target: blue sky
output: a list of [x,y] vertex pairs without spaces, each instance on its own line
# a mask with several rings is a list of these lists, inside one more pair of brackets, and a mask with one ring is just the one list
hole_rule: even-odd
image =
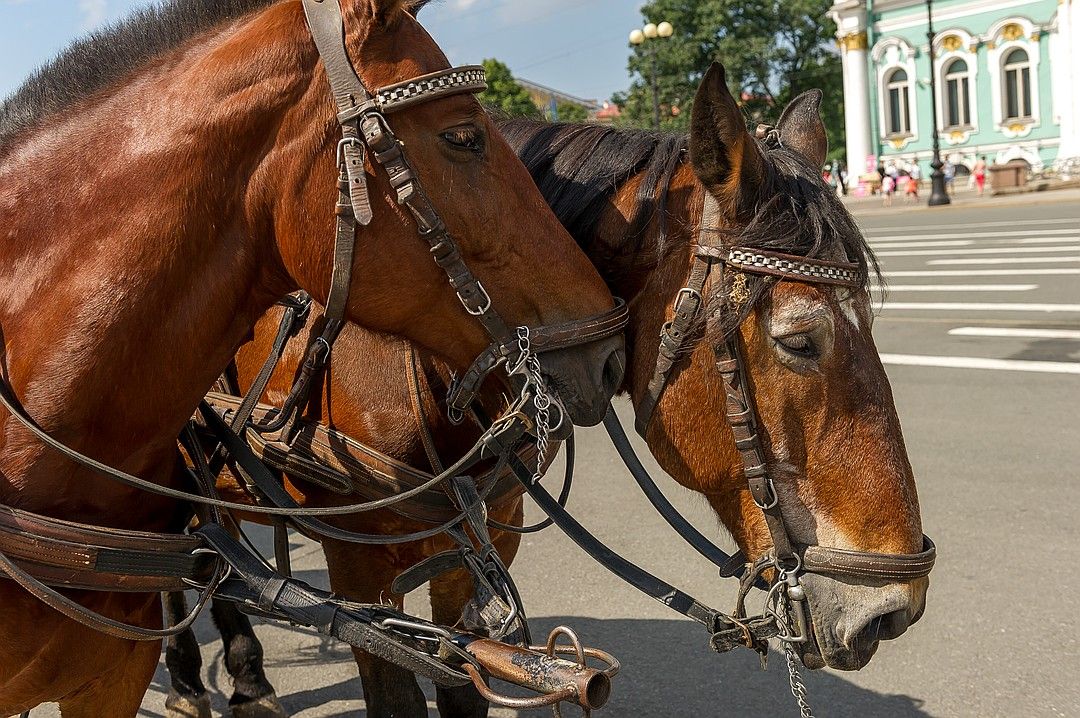
[[[639,8],[642,0],[441,0],[422,12],[421,19],[455,64],[474,63],[491,56],[506,62],[517,76],[582,97],[603,100],[629,84],[626,68],[628,53],[627,33],[642,23]],[[125,16],[132,8],[151,4],[151,0],[0,0],[0,98],[8,95],[33,70],[81,34]]]

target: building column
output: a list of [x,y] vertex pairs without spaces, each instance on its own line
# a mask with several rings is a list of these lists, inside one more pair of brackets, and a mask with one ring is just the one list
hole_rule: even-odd
[[1054,109],[1058,112],[1060,119],[1061,142],[1058,152],[1058,161],[1080,157],[1080,89],[1075,86],[1075,68],[1080,59],[1080,0],[1059,0],[1056,37],[1051,38],[1054,49],[1051,53],[1051,73],[1057,80],[1054,89]]
[[837,25],[837,42],[841,50],[843,71],[847,167],[849,188],[858,186],[860,176],[868,174],[867,157],[872,153],[871,116],[867,54],[868,46],[867,23],[867,0],[835,0],[828,14]]
[[841,48],[844,85],[846,147],[849,187],[858,186],[860,176],[868,173],[873,170],[867,166],[867,157],[872,153],[868,67],[867,60],[867,34],[865,29],[839,37],[838,41]]

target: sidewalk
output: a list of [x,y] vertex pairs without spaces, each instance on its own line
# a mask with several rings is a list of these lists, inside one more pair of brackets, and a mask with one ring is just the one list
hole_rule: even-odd
[[857,198],[850,196],[843,197],[843,202],[852,213],[863,216],[898,214],[915,210],[946,211],[959,208],[971,210],[976,208],[1016,205],[1034,205],[1052,203],[1080,202],[1080,188],[1073,187],[1035,192],[1028,192],[996,196],[992,196],[989,189],[982,197],[978,196],[975,190],[965,188],[957,190],[950,196],[952,204],[934,207],[930,207],[926,204],[930,189],[927,183],[920,187],[919,202],[905,202],[903,194],[894,194],[892,207],[883,207],[881,195]]

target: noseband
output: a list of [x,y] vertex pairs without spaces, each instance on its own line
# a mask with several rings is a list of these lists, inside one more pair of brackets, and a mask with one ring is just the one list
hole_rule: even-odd
[[410,212],[437,265],[442,268],[466,311],[483,325],[492,342],[452,388],[449,403],[452,414],[459,415],[468,409],[484,380],[497,366],[524,368],[529,355],[593,342],[621,333],[628,322],[628,310],[620,299],[611,310],[594,317],[555,326],[511,330],[494,307],[491,297],[466,264],[453,237],[431,203],[405,153],[404,145],[391,130],[386,115],[418,104],[453,95],[482,93],[487,87],[483,66],[467,66],[438,71],[370,92],[359,77],[345,49],[345,29],[338,0],[302,0],[308,25],[324,64],[343,132],[337,151],[339,173],[333,277],[324,313],[329,322],[322,338],[327,348],[334,342],[344,319],[350,286],[357,225],[368,226],[373,216],[364,159],[368,153],[386,172],[397,201]]
[[[767,460],[758,429],[759,424],[737,331],[714,348],[716,365],[722,379],[726,397],[725,417],[732,431],[752,499],[763,515],[772,540],[773,550],[753,563],[748,572],[741,552],[721,566],[723,576],[742,576],[744,588],[739,601],[767,569],[776,568],[775,593],[783,583],[787,603],[797,623],[793,628],[778,610],[781,630],[779,637],[791,643],[808,641],[808,616],[800,576],[806,573],[826,574],[843,578],[904,582],[927,576],[933,568],[937,551],[931,539],[923,535],[923,551],[913,554],[887,554],[817,546],[799,546],[793,541],[782,513],[781,501],[767,467]],[[688,283],[677,293],[673,319],[662,327],[656,368],[637,412],[637,431],[645,438],[651,418],[670,379],[672,369],[692,346],[691,340],[704,300],[705,285],[715,265],[720,265],[721,282],[731,287],[727,297],[736,310],[749,298],[745,273],[781,279],[859,289],[861,284],[858,264],[846,262],[834,262],[724,244],[719,238],[730,235],[720,231],[721,215],[718,201],[707,191],[702,222]],[[668,504],[656,507],[692,546],[714,561],[727,555],[682,521],[669,516],[675,509]],[[731,281],[724,283],[724,271],[732,272]]]

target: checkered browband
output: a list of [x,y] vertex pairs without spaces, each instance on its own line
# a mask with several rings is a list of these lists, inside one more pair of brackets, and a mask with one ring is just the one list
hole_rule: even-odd
[[722,248],[718,247],[699,246],[697,255],[719,260],[732,267],[748,273],[761,274],[802,281],[857,287],[861,286],[859,268],[857,264],[845,262],[834,262],[741,247]]
[[487,89],[485,69],[481,66],[463,66],[435,72],[414,78],[407,81],[379,89],[375,94],[379,109],[385,113],[393,112],[420,102],[426,102],[441,97],[457,94],[482,92]]

